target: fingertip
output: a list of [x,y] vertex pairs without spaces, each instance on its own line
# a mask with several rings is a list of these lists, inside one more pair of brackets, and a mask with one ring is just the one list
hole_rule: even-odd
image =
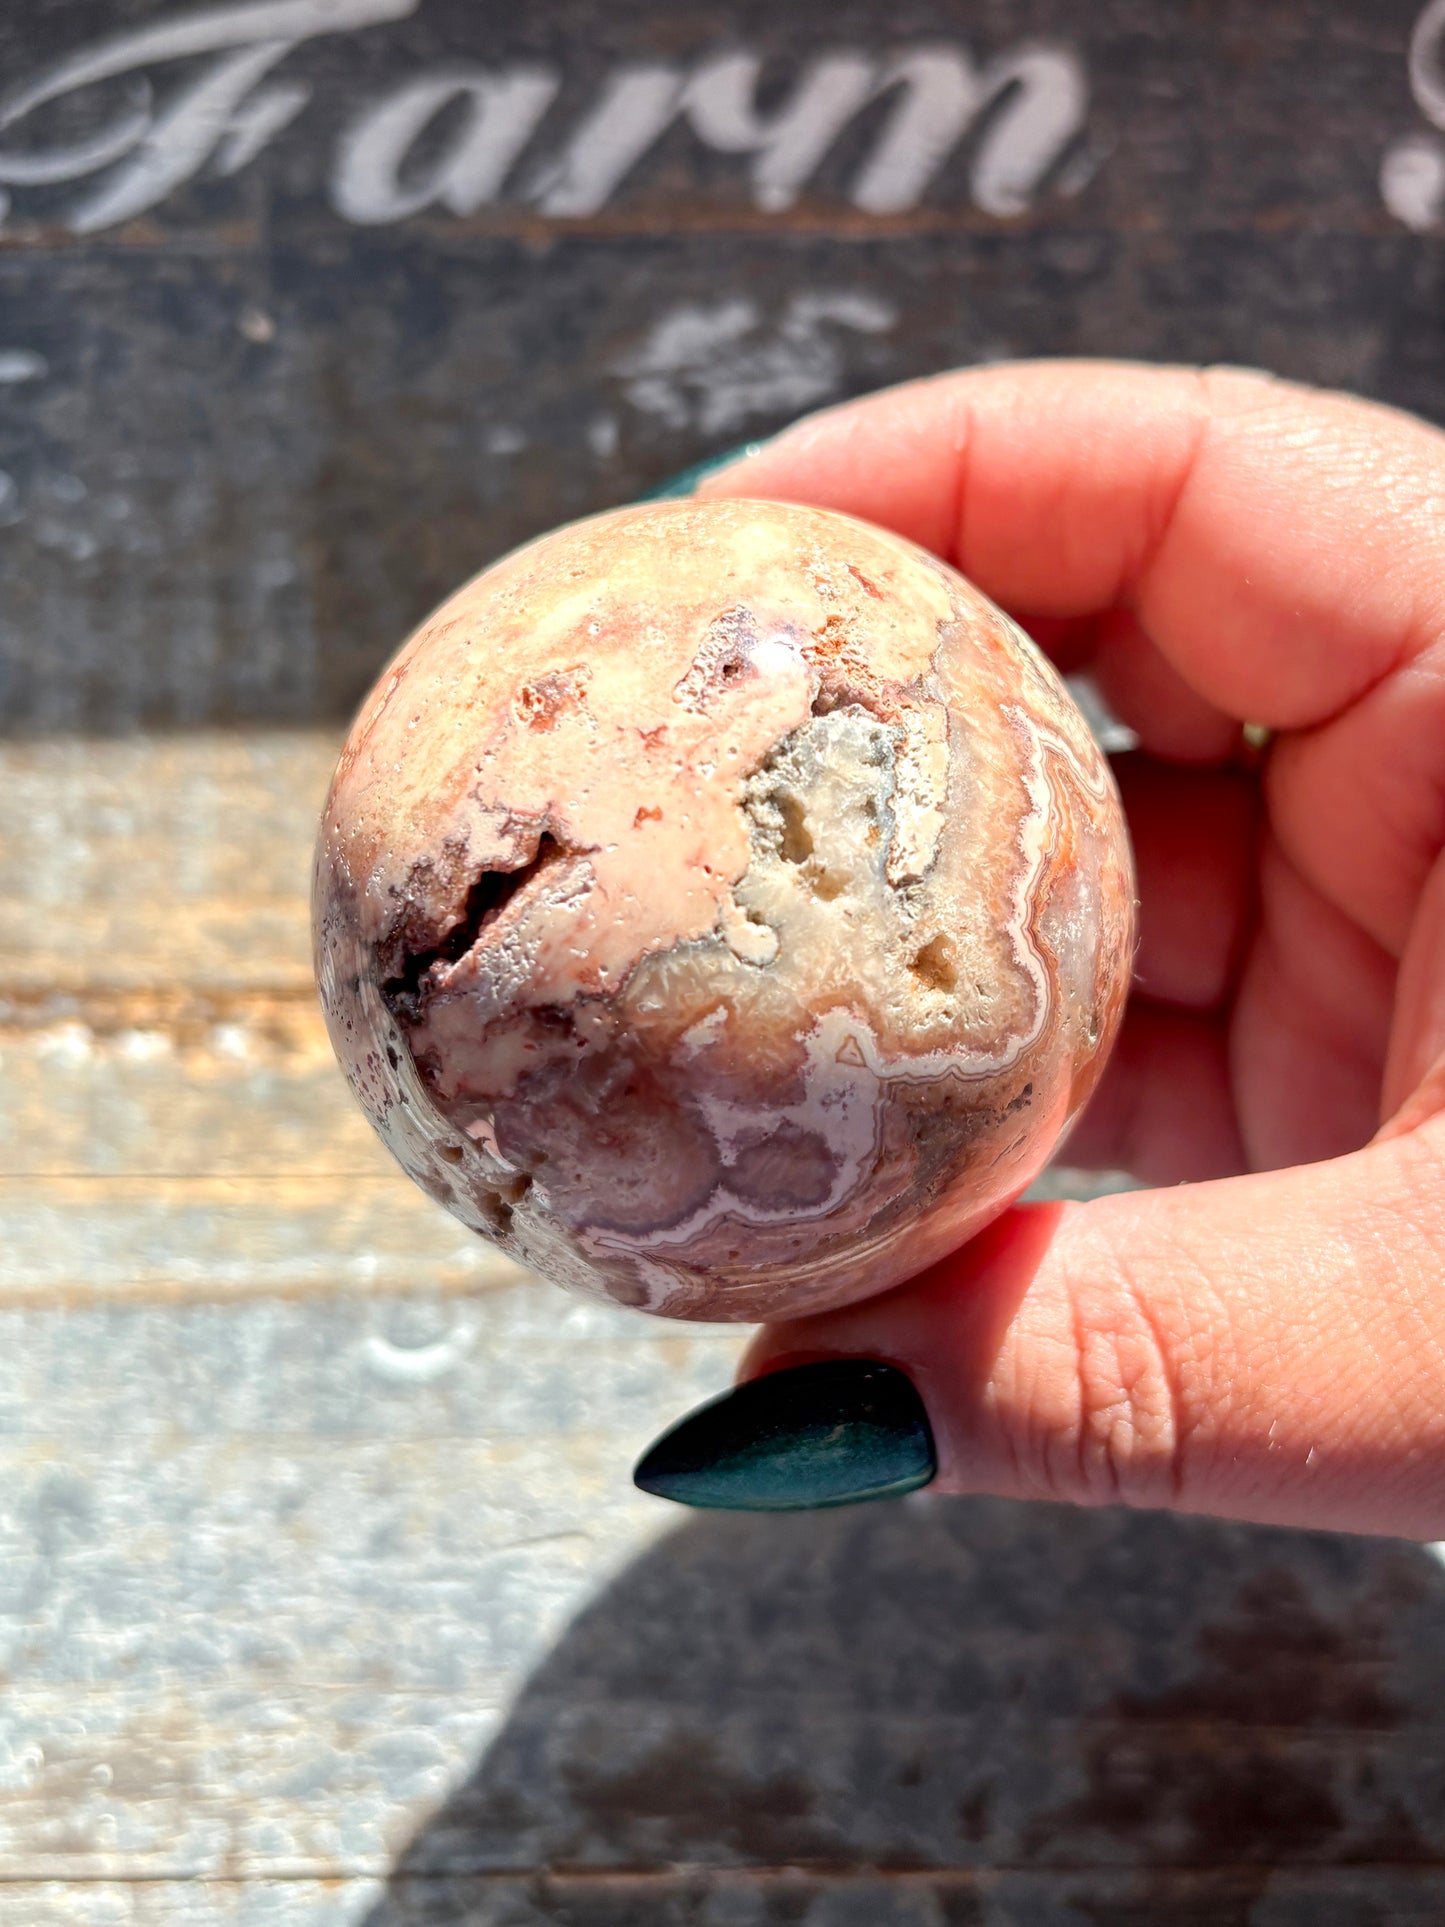
[[951,557],[955,545],[957,481],[963,462],[962,428],[967,408],[957,372],[901,385],[806,415],[761,446],[755,455],[709,476],[699,492],[707,497],[744,496],[795,502],[851,514],[889,528],[941,556]]
[[1001,1489],[991,1465],[998,1443],[982,1439],[980,1421],[984,1390],[1021,1303],[1060,1228],[1077,1206],[1051,1202],[1015,1206],[971,1241],[903,1285],[840,1310],[764,1325],[753,1337],[738,1367],[739,1382],[829,1360],[864,1357],[884,1362],[907,1374],[924,1402],[938,1447],[938,1489],[957,1492]]
[[1438,1472],[1445,1449],[1445,1364],[1428,1335],[1440,1329],[1439,1156],[1416,1133],[1323,1165],[1009,1213],[985,1234],[909,1284],[871,1302],[759,1333],[743,1369],[757,1376],[798,1355],[884,1359],[906,1373],[921,1395],[937,1445],[939,1491],[1181,1509],[1274,1524],[1438,1538],[1445,1529],[1445,1499]]

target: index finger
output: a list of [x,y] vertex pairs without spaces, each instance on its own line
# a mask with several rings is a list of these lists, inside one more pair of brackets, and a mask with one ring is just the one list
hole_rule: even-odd
[[703,484],[702,493],[777,497],[836,508],[893,528],[949,559],[994,599],[1021,615],[1072,618],[1127,605],[1185,680],[1229,715],[1282,728],[1301,728],[1333,717],[1423,648],[1445,625],[1441,514],[1445,498],[1445,435],[1395,410],[1249,373],[1083,362],[998,365],[915,382],[809,418]]

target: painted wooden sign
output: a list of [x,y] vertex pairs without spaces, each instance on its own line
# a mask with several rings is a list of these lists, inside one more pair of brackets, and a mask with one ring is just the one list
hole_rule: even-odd
[[339,718],[415,619],[468,572],[534,531],[630,495],[711,449],[767,432],[803,410],[880,383],[978,359],[1061,352],[1246,362],[1445,414],[1440,231],[1445,221],[1445,0],[1197,6],[1105,0],[1085,11],[1056,0],[910,0],[797,7],[575,1],[507,8],[458,0],[241,0],[241,4],[11,8],[0,25],[0,711],[11,730]]

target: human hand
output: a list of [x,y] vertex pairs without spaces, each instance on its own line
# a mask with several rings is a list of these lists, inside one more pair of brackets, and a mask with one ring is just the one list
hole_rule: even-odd
[[[763,1328],[746,1356],[746,1379],[821,1359],[883,1360],[903,1369],[920,1391],[937,1446],[937,1490],[1179,1509],[1303,1526],[1445,1538],[1445,435],[1404,414],[1242,372],[1039,362],[964,372],[895,389],[811,418],[702,484],[700,494],[772,497],[840,509],[894,529],[943,555],[1029,627],[1064,670],[1087,668],[1141,747],[1115,763],[1139,862],[1141,930],[1135,992],[1105,1081],[1069,1145],[1070,1164],[1125,1168],[1159,1188],[1076,1204],[1024,1206],[908,1285],[854,1307]],[[801,1495],[782,1386],[767,1421],[773,1458],[753,1501],[775,1507]],[[1242,747],[1246,719],[1276,732],[1261,760]]]

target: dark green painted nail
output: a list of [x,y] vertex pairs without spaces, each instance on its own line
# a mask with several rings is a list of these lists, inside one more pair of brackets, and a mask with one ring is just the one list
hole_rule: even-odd
[[658,500],[687,498],[693,495],[701,481],[709,475],[758,452],[765,445],[761,440],[744,444],[704,459],[664,481],[637,499],[643,502]]
[[924,1405],[909,1377],[894,1366],[864,1358],[806,1364],[752,1380],[694,1411],[652,1445],[635,1470],[634,1481],[643,1490],[693,1507],[750,1511],[780,1511],[821,1508],[901,1495],[929,1484],[938,1469],[933,1436]]

